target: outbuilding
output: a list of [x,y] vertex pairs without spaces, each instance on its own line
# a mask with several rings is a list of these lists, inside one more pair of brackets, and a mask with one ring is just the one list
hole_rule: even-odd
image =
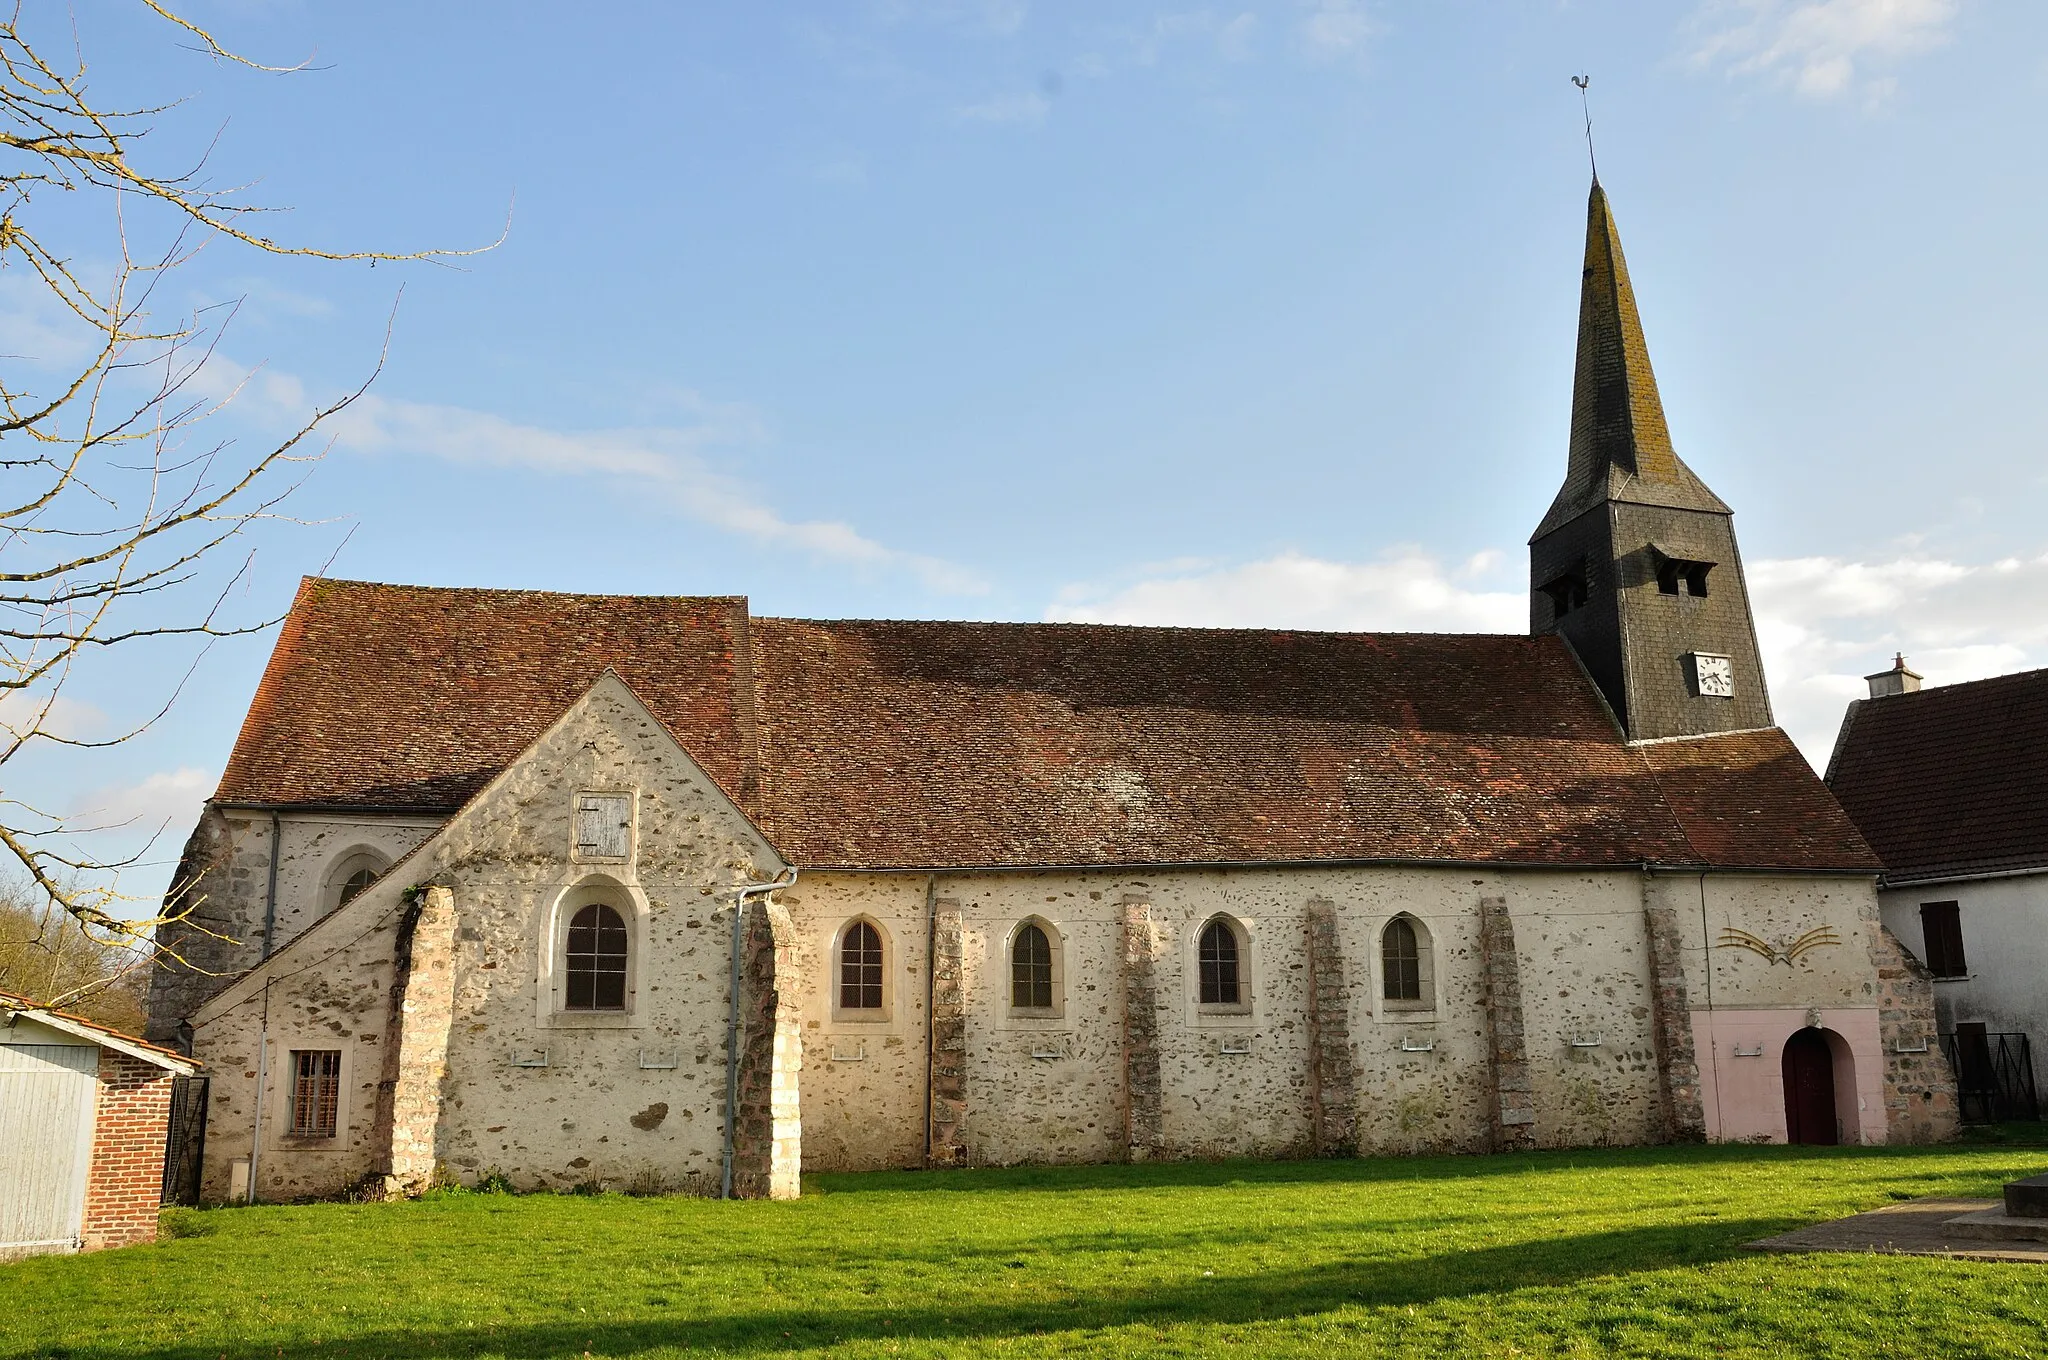
[[196,1061],[79,1016],[39,1006],[26,998],[0,992],[0,1259],[128,1245],[155,1240],[174,1078],[196,1074]]

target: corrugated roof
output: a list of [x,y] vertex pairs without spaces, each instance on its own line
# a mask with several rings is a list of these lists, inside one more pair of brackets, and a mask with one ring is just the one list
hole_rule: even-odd
[[1028,624],[749,619],[742,600],[454,591],[315,580],[303,587],[216,797],[221,801],[445,808],[472,794],[608,668],[616,669],[792,862],[814,867],[915,868],[1391,859],[1572,865],[1639,863],[1872,871],[1876,860],[1789,741],[1778,731],[1628,747],[1564,643],[1553,637],[1332,633]]
[[204,1064],[175,1050],[159,1045],[75,1013],[48,1007],[30,998],[0,991],[0,1010],[53,1025],[88,1038],[99,1038],[108,1045],[173,1071],[188,1074],[201,1068]]
[[1835,793],[1895,879],[1912,879],[2048,867],[2048,802],[2040,794],[2048,785],[2048,670],[2039,670],[1857,702],[1849,710],[1829,778]]

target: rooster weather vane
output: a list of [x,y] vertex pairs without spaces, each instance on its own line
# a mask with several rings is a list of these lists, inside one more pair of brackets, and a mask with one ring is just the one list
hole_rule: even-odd
[[1821,926],[1809,931],[1786,944],[1776,945],[1752,933],[1732,927],[1724,928],[1718,943],[1719,947],[1746,949],[1763,957],[1771,964],[1783,962],[1790,966],[1803,955],[1823,946],[1843,943],[1832,926]]

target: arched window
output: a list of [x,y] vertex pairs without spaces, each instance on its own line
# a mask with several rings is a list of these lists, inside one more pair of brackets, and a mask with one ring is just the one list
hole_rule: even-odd
[[390,861],[380,852],[368,847],[357,847],[329,862],[322,881],[320,910],[324,913],[333,911],[346,904],[376,882],[390,866]]
[[571,920],[566,939],[566,985],[565,1008],[572,1011],[623,1011],[626,1007],[629,942],[628,929],[618,912],[608,905],[594,902],[577,910]]
[[1411,922],[1403,917],[1397,917],[1385,927],[1382,938],[1383,976],[1383,998],[1394,1001],[1418,1001],[1422,1000],[1421,953],[1416,932]]
[[1015,934],[1011,951],[1012,981],[1012,1006],[1017,1009],[1050,1010],[1053,1006],[1053,957],[1051,945],[1045,930],[1036,923],[1027,923]]
[[1241,948],[1237,933],[1227,921],[1217,917],[1204,928],[1199,941],[1199,1000],[1204,1005],[1242,1005],[1241,964]]
[[367,865],[354,869],[341,883],[337,905],[344,905],[375,882],[380,875],[379,871]]
[[863,1010],[880,1011],[884,1006],[883,987],[884,976],[882,939],[878,930],[870,921],[856,921],[847,928],[841,939],[839,954],[839,1008],[844,1011]]

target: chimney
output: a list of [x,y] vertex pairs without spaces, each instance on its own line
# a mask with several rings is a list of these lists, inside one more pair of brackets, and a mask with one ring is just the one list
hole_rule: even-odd
[[1901,654],[1895,654],[1893,668],[1864,677],[1869,687],[1870,697],[1874,699],[1919,691],[1922,686],[1922,676],[1908,668]]

